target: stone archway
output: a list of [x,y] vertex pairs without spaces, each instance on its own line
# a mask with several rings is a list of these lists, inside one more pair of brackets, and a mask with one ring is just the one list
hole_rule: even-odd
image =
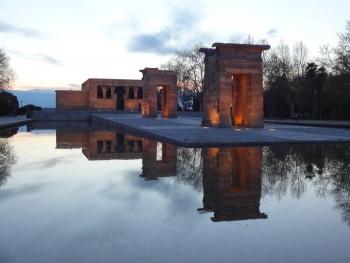
[[205,72],[203,92],[203,119],[202,123],[204,126],[221,127],[231,127],[235,126],[242,127],[263,127],[263,101],[262,70],[262,61],[261,52],[270,48],[270,46],[266,45],[231,44],[222,43],[214,43],[212,48],[202,48],[199,50],[205,54]]
[[160,70],[157,68],[146,68],[140,71],[143,75],[143,90],[142,113],[142,117],[151,118],[156,118],[158,105],[157,104],[157,89],[161,86],[162,92],[162,107],[162,118],[177,118],[177,75],[174,71]]

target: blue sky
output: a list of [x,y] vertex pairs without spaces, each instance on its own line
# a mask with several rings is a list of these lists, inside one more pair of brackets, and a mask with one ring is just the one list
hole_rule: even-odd
[[189,46],[198,41],[210,45],[214,42],[226,42],[243,40],[249,34],[258,39],[263,38],[268,40],[273,47],[282,39],[289,44],[302,40],[308,47],[312,55],[317,55],[320,46],[324,44],[334,45],[337,40],[337,33],[344,30],[346,20],[350,18],[350,1],[339,0],[335,1],[312,0],[306,1],[282,1],[272,0],[260,1],[256,0],[242,1],[229,0],[225,1],[171,1],[163,0],[151,1],[73,0],[52,1],[48,0],[1,0],[0,5],[0,48],[4,48],[11,57],[11,64],[16,72],[15,88],[24,89],[38,88],[43,89],[54,89],[61,88],[78,89],[81,83],[90,77],[113,78],[141,78],[140,69],[146,67],[156,67],[167,61],[176,50]]

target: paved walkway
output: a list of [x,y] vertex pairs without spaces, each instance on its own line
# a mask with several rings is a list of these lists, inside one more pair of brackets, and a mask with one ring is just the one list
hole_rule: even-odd
[[27,124],[27,123],[31,122],[31,119],[27,119],[26,116],[22,116],[6,117],[1,116],[0,119],[0,129],[3,129],[15,126]]
[[200,126],[201,118],[195,117],[179,117],[176,119],[160,119],[162,118],[153,119],[141,118],[140,115],[132,114],[113,114],[97,113],[91,115],[92,121],[108,124],[116,128],[121,128],[127,132],[133,133],[137,135],[144,136],[186,147],[208,146],[260,145],[290,143],[335,143],[346,142],[350,143],[350,129],[326,128],[304,126],[273,124],[265,124],[264,129],[254,129],[250,128],[240,129],[218,128],[209,128]]
[[285,124],[292,125],[315,126],[313,127],[324,127],[343,128],[350,128],[350,121],[344,121],[324,120],[305,120],[285,119],[264,119],[265,123]]

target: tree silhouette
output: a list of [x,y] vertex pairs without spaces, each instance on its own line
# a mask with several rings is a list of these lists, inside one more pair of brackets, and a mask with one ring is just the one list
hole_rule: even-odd
[[0,138],[0,186],[4,184],[7,180],[7,179],[10,175],[11,171],[11,167],[15,164],[16,160],[16,158],[12,148],[9,144],[7,140],[5,139]]

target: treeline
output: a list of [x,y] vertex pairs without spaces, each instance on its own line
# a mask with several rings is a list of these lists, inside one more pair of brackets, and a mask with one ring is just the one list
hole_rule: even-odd
[[[334,47],[325,46],[321,48],[320,56],[311,60],[307,47],[301,42],[295,43],[292,47],[282,42],[263,54],[264,94],[264,109],[265,117],[278,118],[332,119],[350,119],[350,21],[346,25],[345,31],[339,34],[338,44]],[[176,71],[178,75],[179,110],[201,110],[202,89],[204,76],[204,66],[203,55],[198,51],[198,47],[203,47],[203,43],[197,43],[191,48],[179,52],[160,68]],[[255,41],[251,36],[241,43],[267,43],[263,41]]]
[[0,116],[4,116],[23,115],[25,114],[30,115],[34,111],[38,111],[42,108],[31,104],[20,107],[18,101],[17,97],[9,91],[12,87],[12,82],[13,84],[15,78],[15,74],[14,70],[10,66],[10,62],[9,64],[10,59],[6,52],[2,49],[0,49]]
[[264,55],[264,111],[266,117],[317,119],[350,119],[350,21],[348,20],[345,32],[339,34],[338,46],[332,48],[323,46],[321,54],[318,58],[311,60],[308,55],[308,51],[306,47],[302,42],[298,42],[291,48],[286,44],[282,42]]

